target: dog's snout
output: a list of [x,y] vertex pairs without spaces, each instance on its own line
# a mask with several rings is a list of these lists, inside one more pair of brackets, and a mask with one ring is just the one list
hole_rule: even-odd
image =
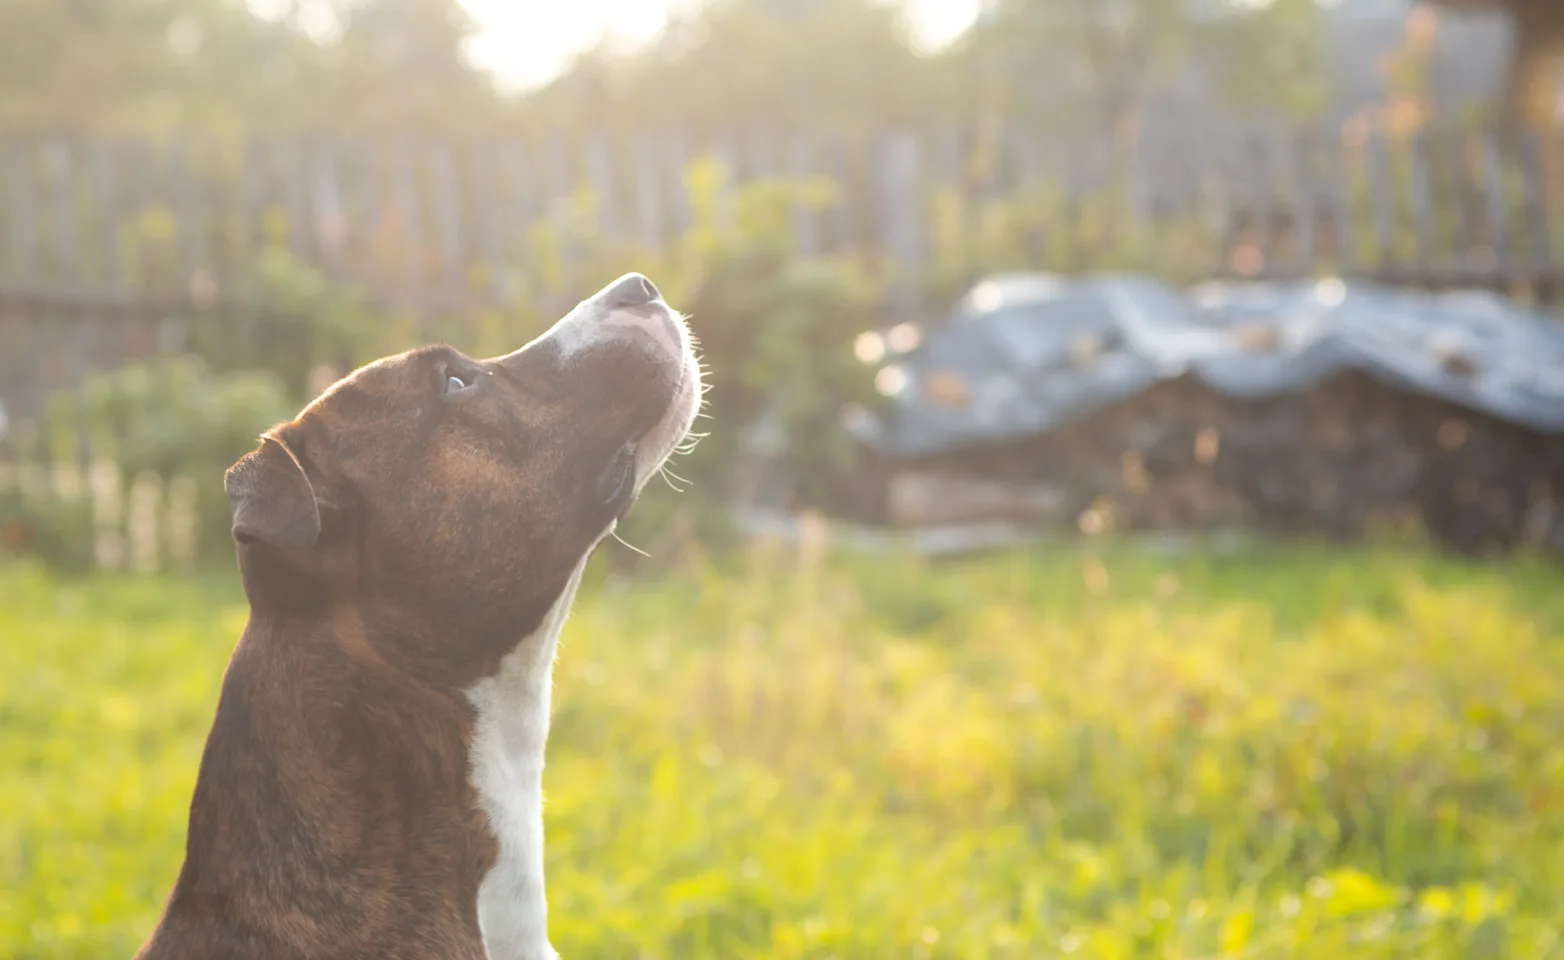
[[678,357],[682,352],[682,340],[674,314],[666,305],[658,288],[644,275],[638,272],[630,272],[611,282],[595,298],[598,308],[589,322],[599,327],[597,337],[607,340],[648,337],[656,346],[658,353],[668,358]]
[[615,338],[627,336],[632,338],[647,337],[655,346],[656,353],[667,359],[678,358],[683,352],[677,322],[669,311],[658,310],[647,313],[631,309],[627,309],[607,321],[608,337]]
[[647,277],[637,272],[626,274],[603,291],[603,304],[611,309],[619,309],[643,306],[661,298],[661,294],[656,287]]
[[669,307],[652,281],[638,271],[618,277],[586,299],[534,343],[552,345],[551,353],[567,364],[574,364],[600,347],[633,348],[632,352],[645,355],[661,366],[681,365],[690,348],[688,334],[678,314]]

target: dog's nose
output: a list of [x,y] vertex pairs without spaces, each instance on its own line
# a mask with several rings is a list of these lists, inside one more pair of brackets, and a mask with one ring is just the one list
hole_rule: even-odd
[[646,305],[661,298],[661,294],[653,283],[641,273],[630,272],[608,286],[603,292],[603,303],[610,308],[626,308]]

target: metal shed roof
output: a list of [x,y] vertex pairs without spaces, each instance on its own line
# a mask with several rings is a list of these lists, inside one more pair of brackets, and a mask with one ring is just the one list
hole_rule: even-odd
[[878,417],[858,419],[853,432],[868,445],[895,456],[919,456],[1046,432],[1058,424],[1143,391],[1155,382],[1188,374],[1229,396],[1258,398],[1302,390],[1342,370],[1357,369],[1406,389],[1440,398],[1548,434],[1564,434],[1564,322],[1484,292],[1425,294],[1339,279],[1290,285],[1210,283],[1184,293],[1150,278],[1112,275],[1072,281],[1043,274],[1011,274],[984,279],[963,298],[944,325],[930,332],[914,350],[898,359],[900,388]]

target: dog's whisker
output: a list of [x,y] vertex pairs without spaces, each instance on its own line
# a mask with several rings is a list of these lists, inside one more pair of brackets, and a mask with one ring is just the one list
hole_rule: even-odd
[[[688,489],[690,482],[684,478],[672,472],[665,463],[661,470],[664,475],[665,482],[667,482],[676,490],[682,494]],[[677,485],[679,483],[686,484],[682,487]]]
[[617,531],[613,531],[610,535],[623,546],[635,553],[643,557],[650,559],[650,554],[643,550],[634,546],[620,536]]
[[670,477],[670,473],[665,466],[659,469],[658,474],[669,487],[676,492],[681,494],[685,492],[685,489],[680,487],[675,484],[674,479]]

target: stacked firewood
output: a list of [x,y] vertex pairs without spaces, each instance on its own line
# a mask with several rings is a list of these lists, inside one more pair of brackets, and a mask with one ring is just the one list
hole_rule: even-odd
[[1191,377],[1163,382],[1122,403],[1097,411],[1045,434],[891,466],[873,519],[901,526],[1002,519],[1031,526],[1077,529],[1084,533],[1241,528],[1345,541],[1407,525],[1419,525],[1456,552],[1496,553],[1522,546],[1564,553],[1564,437],[1547,435],[1349,371],[1300,392],[1254,401],[1223,395]]

